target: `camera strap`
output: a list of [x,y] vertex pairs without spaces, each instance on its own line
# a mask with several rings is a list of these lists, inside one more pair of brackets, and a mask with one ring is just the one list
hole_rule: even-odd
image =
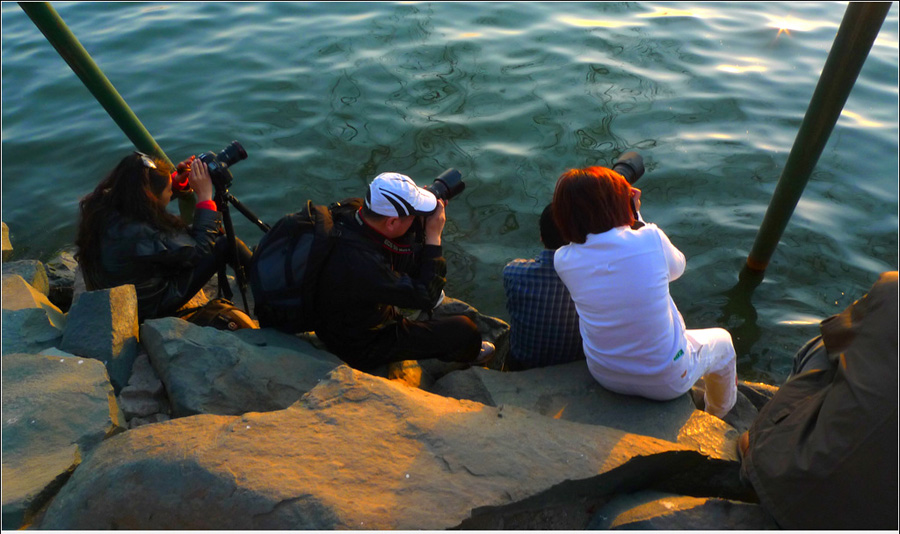
[[360,226],[366,230],[366,235],[373,240],[381,243],[382,247],[394,254],[406,255],[413,254],[414,250],[413,245],[399,243],[384,236],[365,221],[361,214],[361,207],[354,215],[355,220]]

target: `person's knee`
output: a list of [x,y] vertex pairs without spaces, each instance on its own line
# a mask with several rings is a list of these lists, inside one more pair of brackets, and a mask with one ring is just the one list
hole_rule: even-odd
[[470,318],[461,315],[459,316],[452,316],[440,320],[445,322],[447,333],[447,339],[452,341],[457,353],[476,358],[481,351],[482,336],[476,324]]

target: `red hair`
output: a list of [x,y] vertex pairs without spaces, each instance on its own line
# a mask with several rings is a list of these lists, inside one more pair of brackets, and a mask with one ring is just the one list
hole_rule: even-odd
[[621,175],[605,167],[593,166],[580,169],[571,169],[560,176],[555,187],[552,204],[553,217],[564,240],[574,243],[585,243],[588,234],[598,234],[620,226],[631,226],[635,221],[631,208],[631,186]]

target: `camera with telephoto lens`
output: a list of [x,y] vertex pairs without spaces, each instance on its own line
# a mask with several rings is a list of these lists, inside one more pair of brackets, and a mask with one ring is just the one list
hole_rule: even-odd
[[238,141],[233,141],[217,154],[211,151],[198,155],[196,159],[206,163],[212,183],[215,187],[217,192],[226,192],[234,180],[229,167],[247,158],[248,155],[246,151]]
[[436,199],[448,201],[461,193],[465,189],[466,185],[462,180],[460,171],[450,168],[445,171],[435,179],[433,183],[423,188],[435,195]]
[[636,152],[632,151],[622,154],[614,164],[612,170],[623,176],[630,185],[633,185],[641,178],[645,171],[642,156]]

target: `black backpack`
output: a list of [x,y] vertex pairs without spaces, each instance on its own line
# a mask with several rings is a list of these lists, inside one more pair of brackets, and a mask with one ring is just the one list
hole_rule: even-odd
[[309,200],[302,210],[283,217],[263,236],[253,254],[249,276],[250,285],[255,304],[255,312],[261,327],[272,327],[291,334],[314,330],[313,323],[317,278],[340,232],[334,226],[333,213],[338,209],[356,211],[362,204],[362,199],[350,199],[330,206],[315,205]]

